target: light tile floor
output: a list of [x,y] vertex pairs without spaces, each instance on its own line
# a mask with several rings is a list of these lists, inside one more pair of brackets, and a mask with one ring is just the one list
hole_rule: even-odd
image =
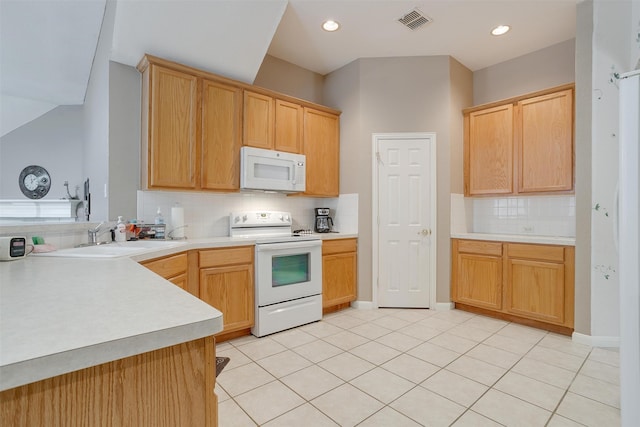
[[244,337],[217,345],[217,354],[232,359],[217,380],[220,427],[241,426],[420,426],[585,426],[612,427],[620,425],[619,356],[617,349],[594,348],[574,343],[568,337],[457,310],[443,311],[409,309],[347,310],[324,316],[322,321],[261,338]]

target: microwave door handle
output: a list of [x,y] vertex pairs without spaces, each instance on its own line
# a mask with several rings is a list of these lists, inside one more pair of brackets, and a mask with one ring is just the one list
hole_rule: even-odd
[[292,184],[295,185],[296,183],[296,174],[297,166],[296,162],[293,162],[292,167]]

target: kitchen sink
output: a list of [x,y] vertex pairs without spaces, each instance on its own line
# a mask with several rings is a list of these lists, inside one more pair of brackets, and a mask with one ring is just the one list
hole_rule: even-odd
[[112,258],[136,255],[151,251],[182,246],[186,242],[168,241],[160,241],[141,240],[126,242],[83,246],[58,250],[50,252],[33,254],[34,256],[96,258]]

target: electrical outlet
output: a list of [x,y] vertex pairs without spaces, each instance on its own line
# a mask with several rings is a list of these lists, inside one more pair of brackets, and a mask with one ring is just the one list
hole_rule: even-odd
[[534,227],[533,225],[529,225],[527,226],[523,226],[522,230],[526,233],[533,233],[534,231]]

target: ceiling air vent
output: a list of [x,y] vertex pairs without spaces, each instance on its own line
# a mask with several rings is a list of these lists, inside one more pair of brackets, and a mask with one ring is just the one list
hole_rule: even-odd
[[425,24],[432,22],[432,19],[423,14],[421,11],[416,8],[406,14],[402,17],[398,19],[398,22],[402,24],[413,31],[419,29]]

